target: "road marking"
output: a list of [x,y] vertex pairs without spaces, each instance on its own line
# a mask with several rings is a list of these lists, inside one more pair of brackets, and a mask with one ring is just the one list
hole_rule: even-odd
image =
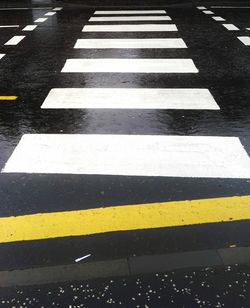
[[104,109],[108,108],[121,109],[192,109],[219,110],[219,108],[210,92],[206,89],[174,89],[142,88],[137,89],[133,88],[124,89],[124,88],[60,88],[58,89],[53,89],[50,91],[41,108],[44,109],[78,109],[87,108]]
[[110,17],[104,16],[106,17],[92,17],[88,20],[91,22],[95,22],[106,21],[104,22],[113,21],[142,21],[151,20],[166,21],[173,20],[168,16],[116,16]]
[[17,96],[0,96],[0,100],[8,101],[12,101],[17,99]]
[[52,16],[56,14],[56,12],[49,12],[44,15],[46,16]]
[[250,220],[250,196],[240,196],[235,197],[230,197],[168,202],[115,206],[93,209],[62,212],[42,213],[12,217],[0,217],[0,243],[36,240],[74,236],[82,236],[112,232],[162,228],[196,225],[202,224],[228,222],[246,220]]
[[250,30],[250,28],[246,28],[246,30]]
[[209,10],[207,10],[202,12],[205,14],[211,15],[215,13]]
[[197,9],[202,10],[206,10],[207,8],[203,6],[198,6]]
[[132,14],[166,14],[166,11],[164,10],[112,10],[108,11],[104,10],[106,11],[96,11],[95,10],[94,15],[103,15],[107,14],[109,15]]
[[116,48],[136,48],[143,49],[148,48],[152,49],[161,48],[187,48],[186,44],[182,39],[178,38],[155,38],[151,39],[78,39],[74,47],[75,48],[93,48],[97,49]]
[[19,27],[19,25],[1,25],[0,28],[14,28]]
[[13,37],[8,41],[3,45],[16,45],[20,43],[25,37],[26,36],[15,36]]
[[1,59],[7,54],[0,54],[0,59]]
[[49,18],[38,18],[38,19],[33,22],[36,22],[41,23],[47,20]]
[[226,29],[231,31],[235,30],[239,30],[240,29],[235,26],[236,25],[230,24],[222,24]]
[[212,17],[215,21],[225,21],[225,19],[219,16],[216,16]]
[[250,160],[239,139],[235,137],[191,136],[126,135],[62,134],[28,134],[23,136],[2,171],[6,173],[33,173],[56,174],[82,174],[105,175],[138,176],[187,177],[210,178],[250,178]]
[[198,70],[191,59],[129,59],[101,58],[96,59],[68,59],[63,67],[62,72],[73,73],[91,73],[95,72],[110,73],[118,72],[116,73],[198,73]]
[[36,25],[28,25],[21,30],[23,31],[32,31],[38,26]]
[[250,46],[250,37],[248,36],[240,36],[238,37],[237,37],[244,45],[249,46]]
[[62,7],[57,7],[52,10],[54,11],[60,11],[64,8]]
[[127,24],[119,25],[88,25],[84,26],[82,32],[145,32],[166,31],[170,32],[174,31],[178,31],[176,25],[172,24],[135,24],[131,25]]
[[3,11],[10,10],[35,10],[40,9],[44,10],[51,9],[51,7],[36,7],[34,8],[30,7],[28,8],[0,8],[0,12],[2,9]]
[[245,9],[245,8],[249,9],[250,7],[248,6],[241,7],[231,6],[211,6],[211,8],[216,8],[231,9]]

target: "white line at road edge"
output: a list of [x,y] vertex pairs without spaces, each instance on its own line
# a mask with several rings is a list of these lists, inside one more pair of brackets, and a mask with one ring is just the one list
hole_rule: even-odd
[[94,72],[113,73],[117,72],[118,73],[198,73],[198,70],[191,59],[120,59],[110,58],[112,59],[102,58],[96,59],[68,59],[65,64],[61,72],[72,73],[88,73]]
[[112,15],[129,14],[166,14],[166,11],[164,10],[112,10],[108,11],[104,10],[106,11],[96,11],[95,10],[94,15]]
[[1,25],[0,28],[15,28],[19,27],[19,25]]
[[89,20],[89,22],[101,22],[106,21],[104,22],[115,21],[154,21],[152,20],[157,21],[168,21],[173,20],[168,16],[117,16],[109,17],[106,16],[102,17],[91,17]]
[[38,26],[36,25],[28,25],[21,30],[23,31],[32,31]]
[[74,47],[75,48],[91,48],[98,49],[117,48],[121,49],[122,48],[136,48],[143,49],[148,48],[152,49],[161,48],[187,48],[186,44],[182,39],[178,38],[155,38],[149,39],[78,39]]
[[88,25],[84,26],[82,32],[141,32],[170,31],[178,31],[176,25],[172,24],[132,24],[134,25],[126,24],[122,24],[118,25]]
[[3,45],[16,45],[20,43],[25,37],[26,36],[15,36],[13,37],[8,41]]
[[47,20],[49,18],[39,18],[34,21],[35,22],[41,23]]
[[142,88],[130,88],[126,89],[122,88],[55,88],[50,91],[41,107],[43,109],[112,109],[179,109],[218,110],[220,109],[208,89],[182,89]]
[[249,46],[250,46],[250,37],[248,36],[240,36],[238,37],[237,37],[244,45]]
[[250,178],[250,160],[239,139],[235,137],[191,136],[125,135],[80,135],[74,134],[70,135],[64,134],[30,134],[22,137],[2,172],[9,173],[78,174],[141,176],[220,178]]

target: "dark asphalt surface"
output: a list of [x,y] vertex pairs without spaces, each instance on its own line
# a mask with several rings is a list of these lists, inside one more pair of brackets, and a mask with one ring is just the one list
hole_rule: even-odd
[[[0,11],[0,24],[19,24],[20,28],[0,29],[0,52],[7,55],[0,60],[0,95],[18,95],[17,102],[0,102],[0,169],[4,166],[23,134],[32,133],[58,133],[178,135],[191,136],[195,135],[238,136],[250,156],[250,81],[249,48],[238,42],[237,36],[250,34],[245,28],[250,26],[249,15],[250,9],[211,9],[217,14],[240,28],[238,32],[228,31],[208,15],[204,14],[194,6],[171,2],[166,8],[179,30],[178,35],[186,42],[188,50],[82,50],[72,49],[78,38],[122,38],[125,34],[113,33],[81,33],[82,28],[94,11],[89,2],[84,3],[90,8],[84,8],[76,1],[41,24],[32,32],[23,34],[20,29],[51,10],[38,9],[17,11]],[[217,197],[250,194],[250,180],[140,177],[78,175],[62,175],[0,174],[0,217],[36,213],[95,208],[116,205]],[[74,284],[75,292],[69,284],[62,286],[65,293],[57,286],[48,286],[40,288],[24,288],[21,295],[20,290],[2,289],[0,295],[3,307],[19,307],[24,300],[26,307],[52,307],[52,301],[58,307],[102,307],[111,306],[138,307],[245,307],[249,307],[249,267],[235,267],[230,271],[224,268],[196,271],[196,279],[190,278],[192,272],[188,270],[165,274],[131,278],[117,279],[113,282],[101,280],[87,284]],[[67,238],[0,244],[0,270],[6,270],[67,264],[80,255],[91,252],[93,260],[108,260],[122,257],[223,248],[231,245],[250,246],[249,234],[250,222],[246,221],[104,234],[95,236]],[[221,108],[220,112],[199,110],[114,110],[40,110],[41,106],[50,89],[57,87],[167,87],[203,87],[208,88]],[[60,72],[67,58],[113,58],[192,58],[199,71],[199,75],[159,74],[64,74]],[[165,33],[126,33],[126,38],[166,37]],[[14,35],[26,35],[26,39],[16,46],[2,45]],[[141,279],[143,300],[138,300],[137,278]],[[89,290],[92,298],[85,296],[84,303],[79,300],[83,290]],[[154,297],[145,294],[149,284],[156,293]],[[105,291],[106,286],[112,287],[112,296]],[[202,286],[203,282],[212,286],[209,290]],[[168,33],[167,37],[176,37],[176,33]],[[12,2],[12,6],[18,6],[18,2]],[[42,4],[50,7],[49,1]],[[103,298],[97,294],[106,293]],[[54,6],[62,6],[60,1]],[[175,280],[178,291],[173,286]]]

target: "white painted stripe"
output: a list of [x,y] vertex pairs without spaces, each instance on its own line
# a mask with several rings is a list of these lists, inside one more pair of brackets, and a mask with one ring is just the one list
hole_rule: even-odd
[[44,15],[46,16],[52,16],[56,14],[56,12],[49,12]]
[[250,28],[246,28],[246,30],[250,30]]
[[26,36],[15,36],[13,37],[8,41],[3,45],[16,45],[22,41],[25,37]]
[[215,13],[209,10],[207,10],[202,12],[205,14],[211,15]]
[[32,31],[38,26],[36,25],[28,25],[21,30],[23,31]]
[[230,24],[222,24],[226,29],[231,31],[234,30],[238,30],[240,29],[235,26],[236,25]]
[[187,48],[186,44],[185,43],[182,39],[178,38],[168,38],[164,39],[160,38],[159,39],[155,38],[153,39],[78,39],[74,47],[75,48],[93,48],[97,49],[116,48],[142,48],[140,49],[149,48],[153,49],[158,48]]
[[38,19],[33,22],[36,22],[41,23],[47,20],[49,18],[38,18]]
[[96,11],[95,10],[94,15],[106,15],[104,14],[112,15],[129,14],[166,14],[166,11],[164,10],[111,10],[107,11],[105,10],[103,11]]
[[88,20],[91,22],[101,22],[106,21],[104,22],[115,21],[148,21],[146,20],[153,21],[166,21],[173,20],[168,16],[115,16],[111,17],[106,16],[102,17],[92,17]]
[[44,109],[112,109],[193,109],[218,110],[220,109],[208,89],[182,89],[134,88],[63,88],[53,89],[50,91],[41,108]]
[[249,46],[250,46],[250,37],[248,36],[240,36],[238,37],[237,37],[244,45]]
[[244,6],[239,7],[233,6],[211,6],[211,8],[216,8],[231,9],[249,9],[250,7],[250,6],[246,6],[242,7]]
[[123,24],[123,25],[85,25],[82,31],[85,32],[146,32],[165,31],[178,31],[176,25],[172,24],[139,24],[135,25],[135,24],[131,25],[127,24]]
[[39,9],[44,10],[51,9],[51,7],[37,7],[31,8],[33,7],[26,8],[22,7],[24,8],[0,8],[0,11],[16,10],[37,10]]
[[77,174],[113,175],[136,176],[190,177],[218,178],[250,178],[250,160],[238,138],[234,137],[190,136],[124,135],[80,135],[74,134],[70,135],[64,134],[33,134],[24,135],[2,171],[6,173],[34,173]]
[[7,54],[0,54],[0,59],[1,59]]
[[198,6],[197,9],[202,10],[206,10],[207,8],[203,6]]
[[112,73],[116,72],[119,73],[198,73],[198,70],[191,59],[115,59],[99,58],[97,59],[68,59],[63,67],[62,72],[77,73],[99,72]]
[[225,19],[219,16],[216,16],[212,17],[215,21],[225,21]]
[[19,25],[1,25],[0,28],[14,28],[19,27]]
[[60,11],[64,8],[60,7],[57,7],[52,10],[54,11]]

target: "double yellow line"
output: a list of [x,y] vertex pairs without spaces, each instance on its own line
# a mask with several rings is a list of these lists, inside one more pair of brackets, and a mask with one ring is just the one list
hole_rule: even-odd
[[183,201],[166,202],[117,206],[93,209],[59,212],[34,214],[12,217],[4,217],[0,218],[0,243],[22,241],[46,239],[73,236],[82,236],[110,232],[137,230],[157,228],[162,228],[184,226],[201,224],[237,221],[250,219],[250,195],[246,196],[241,196]]

